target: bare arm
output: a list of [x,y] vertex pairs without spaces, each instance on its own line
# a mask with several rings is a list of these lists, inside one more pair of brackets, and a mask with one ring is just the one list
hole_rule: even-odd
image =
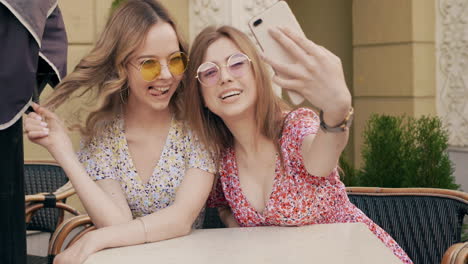
[[[272,80],[281,87],[298,92],[311,103],[323,111],[325,123],[330,126],[334,126],[342,122],[351,108],[351,96],[345,81],[340,59],[325,48],[316,44],[299,33],[283,28],[279,28],[270,32],[275,39],[290,52],[297,62],[293,64],[286,64],[264,56],[264,60],[271,65],[277,73]],[[306,169],[313,175],[325,177],[336,167],[340,155],[348,141],[348,131],[335,133],[326,133],[321,130],[315,135],[306,136],[302,143],[301,149]]]
[[78,160],[74,152],[72,157],[68,160],[61,159],[57,160],[62,167],[69,178],[77,193],[82,203],[93,222],[98,228],[125,223],[132,220],[132,215],[124,194],[119,183],[117,181],[108,179],[95,182],[88,175],[82,165]]
[[25,119],[25,129],[31,141],[46,148],[62,167],[70,180],[86,210],[97,227],[101,227],[119,224],[127,222],[132,219],[131,212],[119,184],[112,180],[105,180],[98,184],[89,177],[82,165],[79,161],[73,149],[70,139],[58,117],[50,111],[36,104],[32,104],[36,113],[32,112]]
[[237,222],[232,212],[231,208],[227,207],[219,207],[218,209],[218,213],[221,220],[226,227],[240,227],[240,226]]
[[[187,235],[191,230],[192,225],[204,206],[210,192],[214,178],[213,174],[204,171],[199,169],[192,168],[187,171],[182,183],[176,193],[176,198],[173,204],[159,211],[141,218],[146,227],[146,237],[149,242],[158,241],[180,236]],[[103,229],[102,232],[115,237],[104,240],[102,244],[103,248],[110,247],[126,246],[141,243],[145,241],[145,233],[143,229],[140,220],[135,220],[128,223]],[[138,232],[132,232],[128,230],[133,230]]]
[[[309,135],[305,137],[302,143],[301,149],[305,167],[309,173],[316,176],[325,177],[329,175],[333,169],[337,166],[339,157],[347,143],[349,135],[348,131],[333,133],[324,132],[323,130],[319,129],[318,133]],[[342,116],[346,116],[347,111]],[[336,122],[337,123],[342,122],[340,121]],[[333,124],[332,122],[327,124]]]
[[97,251],[107,248],[133,245],[163,240],[186,235],[190,233],[192,225],[202,209],[211,190],[214,177],[213,174],[197,169],[192,168],[188,170],[176,194],[176,198],[173,204],[152,214],[143,217],[126,223],[110,226],[93,231],[87,234],[71,247],[58,256],[55,263],[68,263],[72,260],[76,263],[83,263],[89,255]]

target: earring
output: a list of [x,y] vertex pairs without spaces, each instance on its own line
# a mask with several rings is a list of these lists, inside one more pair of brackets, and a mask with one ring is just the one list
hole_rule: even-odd
[[[121,97],[122,104],[126,104],[126,100],[128,100],[129,92],[129,90],[127,86],[125,89],[122,88],[119,94],[120,94],[120,99]],[[125,96],[125,100],[124,98]]]

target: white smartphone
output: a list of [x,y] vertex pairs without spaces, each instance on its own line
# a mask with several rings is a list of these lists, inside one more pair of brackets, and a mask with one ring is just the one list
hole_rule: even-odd
[[[268,31],[271,28],[275,28],[279,26],[286,27],[299,33],[305,35],[293,13],[286,2],[287,1],[279,1],[261,13],[261,14],[255,16],[249,20],[249,27],[265,55],[276,58],[280,61],[288,64],[295,63],[295,61],[285,48],[272,37]],[[296,92],[288,91],[289,98],[293,104],[297,105],[303,102],[304,98]]]

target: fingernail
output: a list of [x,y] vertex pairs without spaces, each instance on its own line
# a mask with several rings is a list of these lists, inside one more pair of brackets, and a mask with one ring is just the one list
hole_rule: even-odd
[[44,127],[47,127],[49,125],[45,122],[41,122],[40,125]]
[[47,127],[43,128],[43,131],[48,132],[49,132],[49,128],[45,128]]
[[37,120],[42,121],[42,117],[40,116],[35,116],[34,118]]

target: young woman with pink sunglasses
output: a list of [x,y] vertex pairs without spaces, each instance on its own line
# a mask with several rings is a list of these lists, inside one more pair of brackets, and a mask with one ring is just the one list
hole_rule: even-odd
[[[248,37],[237,29],[227,26],[210,27],[202,31],[194,41],[191,49],[189,66],[187,71],[188,85],[184,98],[187,106],[187,117],[199,137],[214,153],[219,167],[216,187],[208,201],[209,206],[218,207],[221,219],[228,227],[265,226],[271,225],[284,226],[296,226],[316,224],[362,222],[398,257],[405,263],[412,263],[407,255],[392,238],[349,201],[344,184],[340,181],[337,166],[339,157],[348,140],[348,128],[352,119],[351,96],[345,82],[340,59],[325,48],[290,30],[283,28],[274,29],[269,33],[297,59],[295,64],[284,64],[271,57],[261,57]],[[273,93],[271,81],[286,89],[297,92],[307,100],[321,110],[319,115],[307,108],[301,108],[291,111],[282,100]],[[272,80],[267,72],[263,60],[271,65],[276,73]]]

